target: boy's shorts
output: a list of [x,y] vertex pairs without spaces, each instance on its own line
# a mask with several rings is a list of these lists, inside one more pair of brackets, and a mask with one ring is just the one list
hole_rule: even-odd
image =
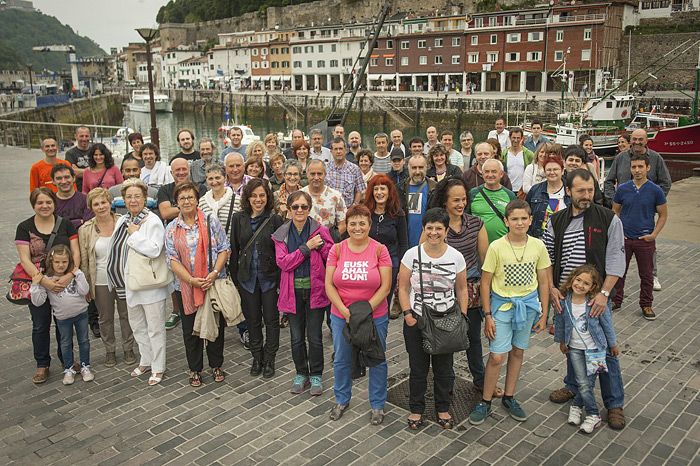
[[512,317],[514,310],[511,309],[506,311],[497,311],[493,313],[493,317],[496,329],[495,339],[489,342],[489,348],[490,352],[497,354],[509,353],[514,346],[523,350],[528,349],[532,328],[540,316],[540,313],[527,309],[527,320],[524,326],[521,330],[514,330],[512,326]]

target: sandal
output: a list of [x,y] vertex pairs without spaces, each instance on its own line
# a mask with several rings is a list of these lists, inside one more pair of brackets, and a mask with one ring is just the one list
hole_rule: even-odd
[[158,384],[162,381],[163,377],[163,373],[162,372],[160,373],[154,373],[149,377],[148,381],[148,385],[150,386],[154,386]]
[[425,421],[425,417],[422,413],[419,419],[413,419],[407,418],[407,422],[409,430],[417,430],[424,426]]
[[440,418],[438,414],[437,418],[437,422],[442,428],[447,430],[452,429],[453,425],[453,419],[452,417],[446,418]]
[[[189,381],[190,386],[196,388],[201,386],[202,385],[202,381],[200,372],[196,372],[192,371],[194,372],[190,372]],[[149,380],[149,385],[150,383],[150,378]]]
[[133,377],[138,377],[151,371],[151,368],[148,366],[138,366],[131,372],[130,376]]
[[220,383],[224,381],[225,379],[225,374],[223,370],[219,367],[212,369],[212,373],[215,383]]

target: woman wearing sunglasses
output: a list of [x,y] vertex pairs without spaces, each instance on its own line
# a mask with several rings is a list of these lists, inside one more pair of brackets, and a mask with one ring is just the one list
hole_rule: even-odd
[[325,266],[329,251],[334,243],[328,229],[309,216],[312,200],[308,192],[296,191],[287,196],[287,205],[291,218],[275,231],[271,238],[275,244],[276,260],[281,272],[279,287],[278,310],[289,316],[292,356],[296,371],[290,391],[294,394],[299,394],[309,387],[311,396],[318,396],[323,393],[322,376],[324,365],[322,334],[322,326],[326,310],[330,303],[323,285],[325,278]]

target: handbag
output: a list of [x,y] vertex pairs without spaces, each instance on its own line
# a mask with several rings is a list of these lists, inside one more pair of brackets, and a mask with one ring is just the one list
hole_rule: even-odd
[[[10,284],[10,288],[6,295],[6,299],[13,304],[22,305],[27,305],[31,303],[30,293],[29,291],[32,284],[32,279],[27,273],[21,263],[17,263],[9,279]],[[57,215],[56,220],[45,249],[47,254],[52,248],[59,228],[62,222],[63,218]],[[40,271],[43,270],[41,263],[35,263],[35,265]]]
[[595,349],[589,349],[586,344],[580,333],[576,327],[572,312],[568,303],[569,302],[565,302],[567,313],[574,329],[579,336],[579,337],[586,347],[585,352],[586,369],[588,377],[600,373],[606,373],[608,370],[606,359],[606,351]]
[[[232,326],[237,325],[245,320],[242,309],[240,296],[236,287],[231,279],[228,275],[228,269],[226,269],[226,277],[215,279],[213,286],[208,289],[206,294],[205,299],[211,307],[214,312],[221,312],[226,320],[228,326]],[[209,264],[208,269],[210,273],[213,270],[212,251],[212,233],[210,221],[210,216],[207,216],[207,226],[209,235],[208,240],[208,250]]]
[[[467,318],[462,314],[456,299],[453,306],[444,313],[438,312],[423,302],[422,307],[422,315],[419,321],[419,327],[422,333],[423,341],[423,350],[429,355],[448,354],[463,351],[469,348],[469,338],[468,334],[469,326]],[[419,244],[418,248],[419,278],[421,295],[425,296],[423,286],[421,247]]]
[[254,244],[256,239],[275,214],[271,213],[268,217],[255,231],[250,239],[246,244],[239,255],[237,264],[239,269],[243,266],[242,260],[250,253],[250,249]]
[[168,267],[166,261],[164,247],[161,251],[160,255],[155,258],[150,258],[141,254],[131,248],[128,251],[127,261],[128,265],[127,288],[134,291],[142,291],[161,288],[172,282],[174,278],[172,272]]

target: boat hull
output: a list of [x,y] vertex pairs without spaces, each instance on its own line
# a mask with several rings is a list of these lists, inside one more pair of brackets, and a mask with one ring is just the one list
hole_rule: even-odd
[[649,134],[648,147],[666,158],[673,159],[677,159],[700,160],[700,123],[696,123],[689,125],[664,129]]
[[[150,113],[150,106],[148,102],[142,103],[138,103],[132,102],[128,104],[128,109],[133,112]],[[172,102],[155,102],[155,109],[157,113],[173,113]]]

